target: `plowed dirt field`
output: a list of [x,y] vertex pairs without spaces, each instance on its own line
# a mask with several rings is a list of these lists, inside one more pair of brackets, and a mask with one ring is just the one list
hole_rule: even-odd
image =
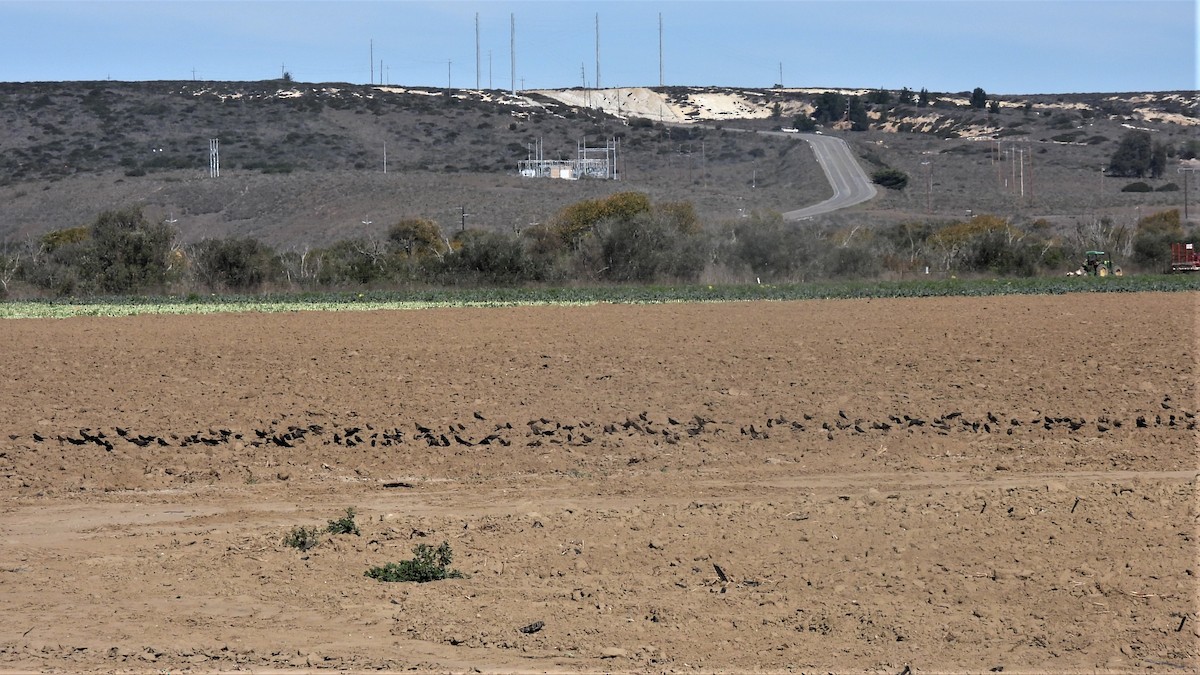
[[[1200,619],[1197,615],[1197,342],[1200,293],[638,306],[610,306],[4,321],[0,337],[0,671],[119,672],[278,672],[407,670],[509,672],[1195,672],[1200,670]],[[411,558],[415,545],[444,543],[464,577],[423,584],[381,582],[364,576],[368,568]],[[321,528],[353,506],[361,535],[322,533],[307,552],[283,544],[296,526]]]

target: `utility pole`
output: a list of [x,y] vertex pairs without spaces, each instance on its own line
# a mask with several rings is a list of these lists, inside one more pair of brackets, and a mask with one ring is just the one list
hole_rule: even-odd
[[371,75],[370,76],[370,82],[372,85],[375,83],[374,78],[374,69],[373,46],[373,38],[370,41],[370,52],[369,56],[370,68]]
[[659,43],[659,86],[664,87],[663,52],[663,21],[661,11],[658,15]]
[[1195,166],[1190,166],[1186,167],[1182,166],[1176,170],[1183,176],[1184,184],[1184,221],[1185,225],[1190,220],[1189,209],[1189,179],[1190,175],[1200,169],[1200,165]]
[[1016,148],[1014,146],[1009,148],[1009,157],[1011,178],[1010,189],[1015,195],[1016,192],[1016,184],[1017,176],[1015,160],[1016,156]]
[[924,160],[920,163],[926,168],[926,181],[927,193],[926,208],[927,214],[932,214],[932,175],[931,160]]
[[466,213],[465,206],[460,206],[461,220],[460,228],[460,232],[465,232],[465,226],[467,217],[471,215]]
[[516,95],[516,67],[515,44],[515,13],[510,13],[510,47],[511,69],[511,84],[512,94]]
[[595,40],[596,63],[595,76],[595,87],[600,90],[601,86],[600,53],[600,33],[599,14],[597,12],[595,18],[595,31],[596,35]]
[[448,98],[450,96],[451,84],[451,67],[452,61],[448,59],[447,64],[447,87],[446,94]]
[[480,51],[480,38],[479,13],[475,12],[475,34],[476,68],[476,90],[480,90],[480,76],[481,72]]
[[386,141],[383,144],[383,173],[386,174],[387,172],[387,146]]
[[1025,192],[1024,187],[1025,182],[1024,173],[1024,160],[1025,148],[1018,148],[1018,160],[1020,167],[1020,186],[1019,195],[1023,201]]
[[1030,149],[1029,156],[1029,203],[1032,207],[1035,198],[1034,187],[1034,153],[1031,147]]
[[780,88],[783,88],[783,71],[782,60],[779,63],[779,84]]

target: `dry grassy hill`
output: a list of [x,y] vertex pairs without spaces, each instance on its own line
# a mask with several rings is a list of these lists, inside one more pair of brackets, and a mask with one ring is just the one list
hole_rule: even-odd
[[[405,215],[434,218],[447,232],[461,227],[464,209],[469,226],[508,230],[546,220],[565,204],[622,190],[641,190],[657,201],[692,201],[703,218],[714,223],[754,210],[786,210],[825,198],[829,189],[805,144],[793,135],[730,133],[732,127],[765,131],[789,125],[797,114],[809,114],[822,90],[684,88],[551,91],[509,93],[267,81],[263,82],[89,82],[0,84],[0,239],[21,239],[89,222],[102,210],[141,203],[151,216],[172,219],[186,240],[243,233],[280,247],[315,245],[378,230]],[[852,140],[869,170],[887,165],[910,173],[910,187],[831,219],[868,224],[915,218],[957,218],[969,210],[1027,218],[1127,214],[1182,205],[1183,192],[1120,193],[1127,181],[1100,177],[1122,133],[1141,127],[1173,146],[1197,137],[1196,92],[1002,97],[998,113],[970,108],[965,94],[934,95],[928,107],[870,104],[871,131],[823,130]],[[567,181],[521,179],[515,168],[539,139],[549,157],[572,157],[579,142],[602,144],[609,138],[620,139],[622,181]],[[208,140],[220,139],[221,177],[209,178]],[[1011,157],[1019,152],[1029,162],[1022,195]],[[1181,179],[1172,169],[1158,186]]]

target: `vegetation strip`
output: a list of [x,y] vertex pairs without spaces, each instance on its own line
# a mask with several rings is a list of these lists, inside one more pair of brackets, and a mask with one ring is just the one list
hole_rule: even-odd
[[359,311],[481,307],[548,306],[581,306],[605,303],[620,304],[709,303],[719,302],[941,297],[981,297],[1007,295],[1056,295],[1086,292],[1179,292],[1200,291],[1200,275],[1152,276],[963,280],[956,279],[765,285],[614,286],[610,287],[473,289],[239,296],[162,296],[5,302],[0,304],[0,318],[66,318],[82,316],[113,317],[158,314],[268,313],[307,311]]

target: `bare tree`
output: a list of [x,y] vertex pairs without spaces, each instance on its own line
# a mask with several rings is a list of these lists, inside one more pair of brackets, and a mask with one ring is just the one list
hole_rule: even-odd
[[21,267],[22,263],[30,257],[31,247],[30,242],[15,242],[11,240],[4,240],[0,245],[0,288],[1,294],[6,296],[9,291],[11,281],[15,278]]

